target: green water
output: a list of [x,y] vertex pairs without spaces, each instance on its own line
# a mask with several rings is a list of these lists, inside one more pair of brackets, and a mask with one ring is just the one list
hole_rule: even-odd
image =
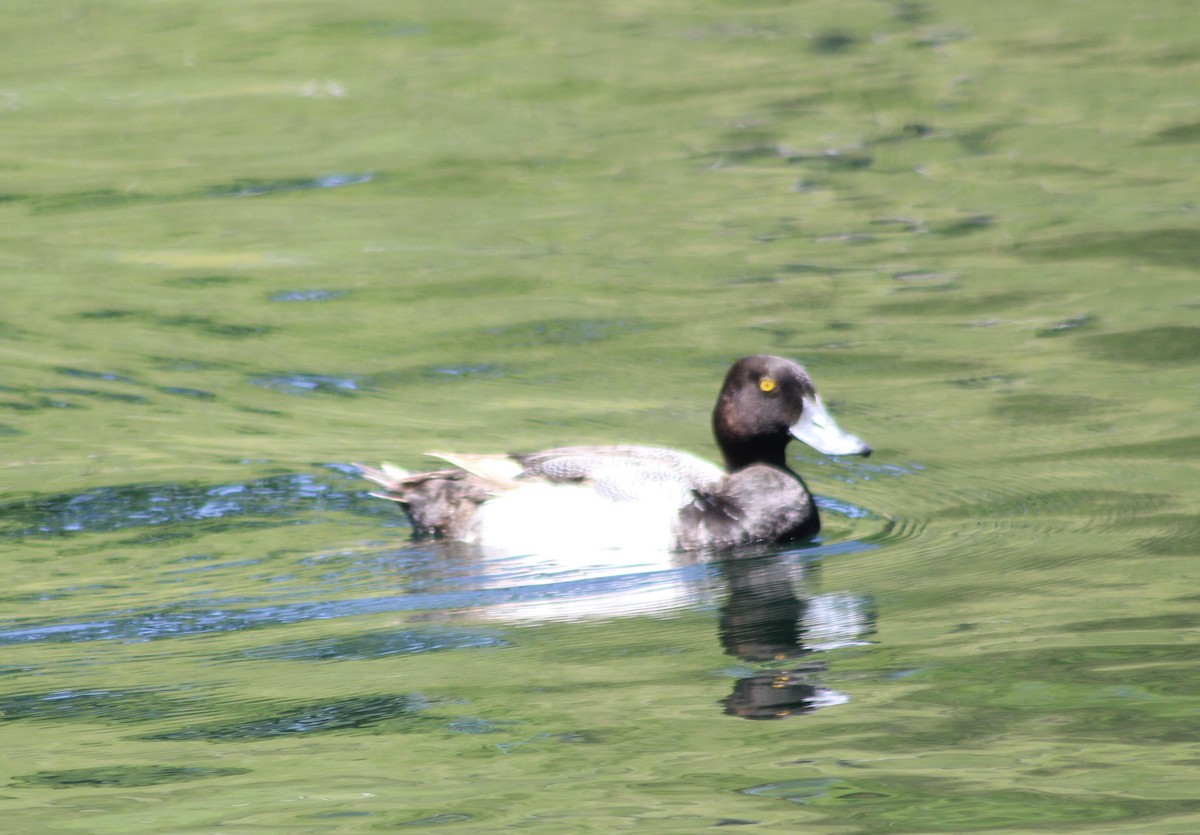
[[[1191,2],[894,2],[509,3],[13,2],[0,29],[0,551],[0,819],[6,832],[700,831],[719,826],[770,832],[1184,832],[1200,829],[1197,683],[1200,270],[1200,20]],[[540,572],[535,566],[483,565],[462,550],[409,544],[405,525],[344,468],[352,460],[419,463],[425,449],[514,450],[572,442],[665,443],[712,457],[707,414],[727,363],[754,351],[786,354],[806,363],[842,425],[876,447],[872,459],[838,461],[796,449],[796,464],[826,508],[821,542],[732,567],[681,564],[665,571]],[[765,628],[762,612],[804,613],[809,654],[771,661],[731,649],[734,620]],[[744,719],[730,699],[759,675],[796,698],[781,722]]]

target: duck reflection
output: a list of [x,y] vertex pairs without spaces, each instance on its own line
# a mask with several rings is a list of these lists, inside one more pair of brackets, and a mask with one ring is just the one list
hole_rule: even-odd
[[[831,594],[805,597],[797,590],[811,584],[818,564],[795,561],[795,555],[768,554],[759,556],[730,558],[717,563],[729,594],[720,609],[719,638],[726,653],[748,662],[794,662],[816,650],[861,643],[874,629],[874,614],[867,599],[849,594]],[[752,719],[781,719],[849,701],[846,695],[822,685],[819,677],[828,668],[823,663],[809,661],[740,678],[729,696],[722,700],[725,714]]]
[[785,552],[741,549],[724,557],[654,553],[621,552],[625,559],[580,568],[544,555],[484,560],[471,544],[438,542],[391,552],[407,589],[402,602],[413,622],[463,620],[525,625],[562,621],[592,621],[706,608],[719,600],[718,638],[726,653],[759,668],[739,678],[722,703],[726,714],[754,719],[780,719],[847,702],[848,696],[822,684],[826,664],[812,659],[815,652],[866,643],[876,624],[870,600],[847,592],[814,594],[821,558],[851,550],[843,545],[809,547]]

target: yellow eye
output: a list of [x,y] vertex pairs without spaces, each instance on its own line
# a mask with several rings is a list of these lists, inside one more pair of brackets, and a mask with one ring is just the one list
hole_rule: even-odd
[[774,391],[777,385],[774,379],[770,377],[764,377],[759,381],[759,386],[762,391],[768,393]]

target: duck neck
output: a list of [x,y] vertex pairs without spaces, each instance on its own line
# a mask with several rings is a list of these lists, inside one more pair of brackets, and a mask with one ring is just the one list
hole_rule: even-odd
[[787,442],[786,437],[782,442],[776,438],[750,438],[733,442],[727,441],[721,444],[721,448],[727,472],[733,473],[755,464],[767,464],[785,470],[789,470],[786,461],[785,451]]

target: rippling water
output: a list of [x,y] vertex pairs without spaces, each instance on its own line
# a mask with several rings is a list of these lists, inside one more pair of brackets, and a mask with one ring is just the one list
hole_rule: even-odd
[[[0,815],[11,832],[700,831],[726,825],[778,832],[1186,832],[1198,829],[1195,558],[1200,550],[1196,364],[1200,360],[1195,95],[1197,22],[1190,4],[1036,4],[806,3],[399,5],[357,0],[339,5],[12,6],[0,95],[4,293],[0,309],[0,549],[7,583],[0,593]],[[793,448],[794,465],[818,495],[825,525],[818,541],[714,559],[648,554],[583,565],[540,558],[484,559],[463,545],[411,540],[402,516],[369,495],[346,462],[386,460],[418,467],[426,450],[509,451],[572,443],[661,443],[715,458],[707,418],[728,362],[757,351],[805,362],[841,424],[876,447],[870,460],[837,460]]]

